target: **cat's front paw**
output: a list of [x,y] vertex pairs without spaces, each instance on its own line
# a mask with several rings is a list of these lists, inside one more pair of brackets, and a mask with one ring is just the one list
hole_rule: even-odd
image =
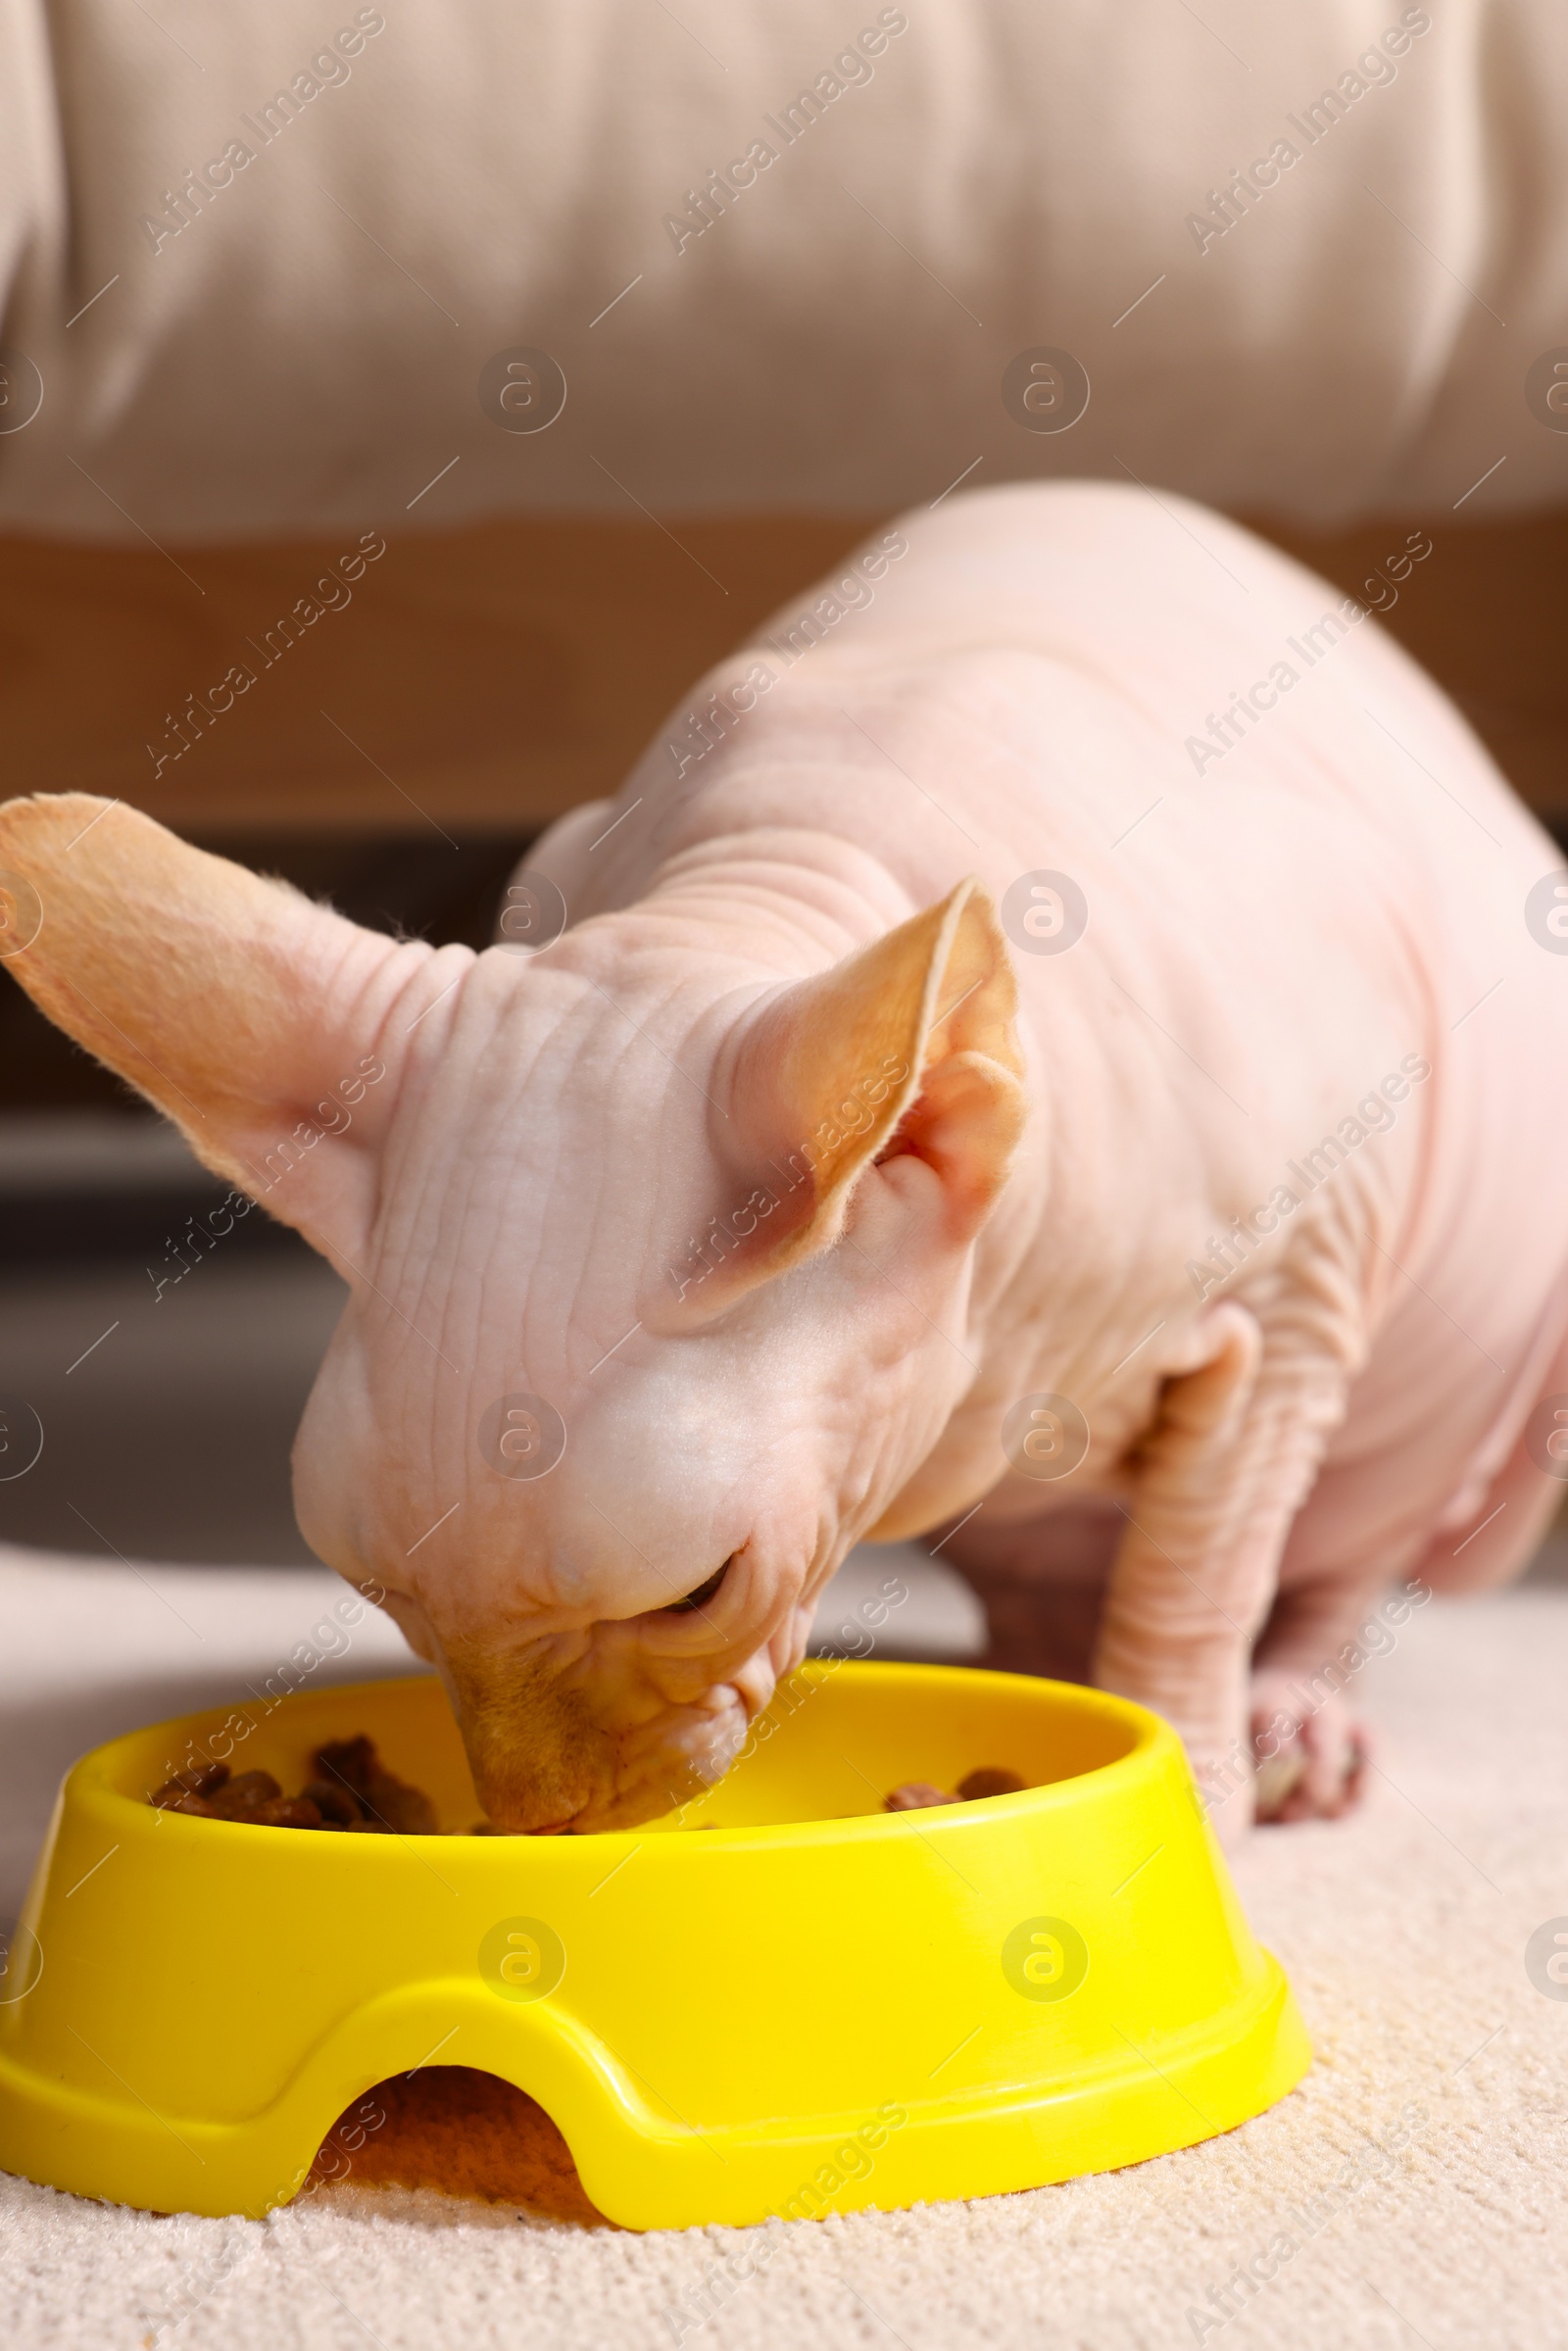
[[1365,1727],[1337,1692],[1309,1704],[1298,1685],[1283,1673],[1269,1670],[1254,1677],[1251,1690],[1250,1730],[1255,1775],[1255,1817],[1259,1822],[1290,1823],[1311,1819],[1342,1817],[1359,1801],[1372,1750]]

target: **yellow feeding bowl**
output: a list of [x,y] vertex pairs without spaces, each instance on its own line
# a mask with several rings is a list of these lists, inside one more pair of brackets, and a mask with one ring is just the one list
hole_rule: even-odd
[[[735,2223],[1015,2190],[1130,2163],[1205,2139],[1269,2107],[1300,2079],[1311,2053],[1282,1970],[1251,1936],[1173,1732],[1151,1713],[1107,1694],[1033,1679],[929,1666],[808,1664],[783,1686],[728,1779],[677,1815],[629,1833],[539,1838],[363,1836],[272,1829],[155,1811],[147,1795],[197,1749],[302,1787],[318,1743],[368,1732],[391,1771],[430,1792],[444,1830],[467,1829],[478,1810],[455,1724],[433,1678],[350,1686],[154,1727],[94,1750],[69,1774],[0,1988],[0,2167],[78,2194],[162,2210],[258,2214],[292,2197],[334,2120],[374,2083],[430,2063],[486,2069],[535,2097],[561,2127],[593,2203],[634,2229]],[[883,1793],[910,1779],[947,1787],[982,1764],[1007,1768],[1031,1784],[1019,1793],[890,1816]]]

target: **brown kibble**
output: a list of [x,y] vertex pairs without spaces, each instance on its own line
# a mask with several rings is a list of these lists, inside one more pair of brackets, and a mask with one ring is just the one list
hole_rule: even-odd
[[270,1772],[258,1770],[235,1776],[207,1800],[218,1818],[247,1819],[262,1805],[282,1794],[278,1782]]
[[390,1832],[403,1835],[438,1835],[439,1827],[433,1804],[424,1792],[388,1775],[372,1781],[366,1800]]
[[358,1823],[363,1817],[359,1801],[352,1791],[340,1783],[318,1778],[310,1782],[302,1791],[302,1796],[316,1805],[325,1825],[346,1828]]
[[440,1833],[435,1811],[427,1795],[400,1780],[382,1765],[372,1741],[364,1734],[351,1740],[330,1742],[318,1750],[315,1760],[320,1778],[346,1786],[353,1793],[368,1818],[387,1830],[403,1835],[432,1835]]
[[175,1800],[185,1795],[200,1800],[208,1796],[229,1779],[229,1766],[223,1763],[210,1763],[204,1766],[184,1768],[173,1773],[150,1799],[154,1806],[163,1809],[190,1809],[189,1805],[179,1803]]
[[952,1793],[942,1791],[928,1783],[911,1782],[903,1784],[891,1791],[884,1800],[884,1810],[895,1813],[951,1804],[957,1800]]
[[368,1736],[362,1734],[351,1739],[327,1742],[316,1751],[314,1759],[318,1777],[333,1783],[344,1785],[357,1793],[361,1792],[368,1777],[381,1769],[373,1742]]
[[317,1805],[308,1798],[279,1795],[258,1806],[252,1816],[258,1825],[299,1829],[320,1829],[323,1825],[322,1817]]
[[[427,1795],[385,1769],[369,1738],[362,1734],[354,1739],[330,1742],[316,1752],[317,1775],[297,1796],[284,1794],[275,1777],[262,1769],[230,1777],[228,1766],[220,1764],[177,1772],[149,1800],[158,1808],[253,1825],[353,1834],[439,1835],[435,1808]],[[503,1834],[487,1823],[481,1833]]]
[[979,1767],[968,1774],[958,1784],[956,1792],[959,1800],[976,1801],[990,1797],[1022,1791],[1028,1785],[1021,1777],[1004,1768],[994,1767]]
[[235,1776],[226,1783],[221,1791],[222,1800],[246,1802],[264,1801],[282,1792],[279,1782],[269,1772],[259,1769]]

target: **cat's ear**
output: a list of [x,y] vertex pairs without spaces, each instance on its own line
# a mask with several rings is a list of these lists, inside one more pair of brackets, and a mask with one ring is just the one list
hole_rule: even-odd
[[1016,1033],[1016,982],[994,905],[984,888],[971,878],[946,898],[817,976],[782,988],[748,1024],[734,1055],[729,1106],[738,1165],[755,1165],[776,1200],[756,1246],[740,1254],[748,1275],[770,1274],[831,1247],[839,1237],[856,1184],[872,1163],[908,1151],[927,1161],[940,1180],[950,1239],[962,1244],[978,1230],[1007,1176],[1026,1114],[1023,1059]]
[[0,949],[12,973],[50,1018],[174,1120],[204,1164],[258,1200],[332,1256],[352,1252],[364,1233],[373,1190],[374,1154],[395,1076],[397,1022],[387,1023],[411,951],[222,857],[201,853],[127,806],[74,794],[15,800],[0,808]]

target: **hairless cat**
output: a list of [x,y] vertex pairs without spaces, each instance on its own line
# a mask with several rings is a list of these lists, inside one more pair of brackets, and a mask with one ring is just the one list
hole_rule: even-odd
[[385,938],[172,836],[128,808],[67,794],[0,809],[0,897],[12,970],[51,1016],[177,1122],[202,1161],[304,1233],[350,1286],[294,1451],[300,1524],[325,1562],[379,1586],[412,1645],[445,1676],[487,1812],[513,1830],[607,1830],[658,1815],[720,1774],[806,1641],[816,1597],[853,1542],[930,1534],[989,1595],[996,1663],[1081,1671],[1173,1721],[1229,1835],[1250,1818],[1265,1754],[1264,1809],[1331,1815],[1354,1795],[1363,1753],[1347,1695],[1357,1628],[1384,1590],[1484,1586],[1529,1555],[1568,1468],[1568,876],[1455,712],[1365,610],[1212,513],[1136,489],[1074,483],[959,495],[886,531],[708,676],[612,802],[575,810],[537,845],[488,952]]

